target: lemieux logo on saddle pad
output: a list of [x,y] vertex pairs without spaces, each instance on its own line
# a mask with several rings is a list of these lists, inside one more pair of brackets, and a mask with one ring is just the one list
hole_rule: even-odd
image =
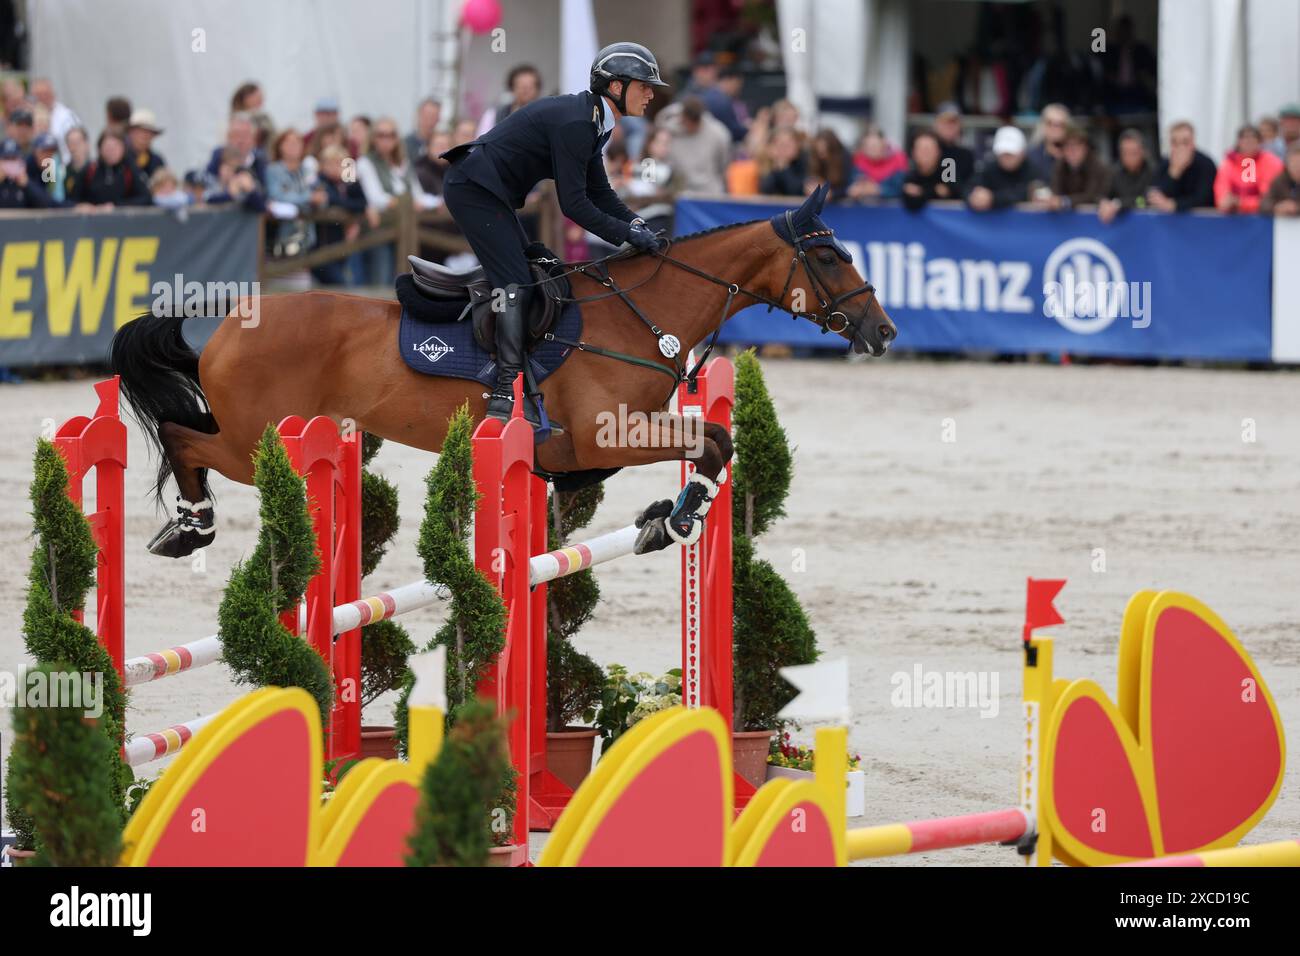
[[422,355],[431,363],[435,363],[446,354],[453,353],[455,349],[436,336],[430,336],[413,347],[414,351]]

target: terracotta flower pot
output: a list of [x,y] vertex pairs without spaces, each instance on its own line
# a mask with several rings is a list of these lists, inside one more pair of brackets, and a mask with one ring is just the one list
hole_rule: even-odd
[[515,848],[510,846],[503,847],[493,847],[489,848],[488,860],[486,865],[489,867],[510,868],[513,864],[513,859],[515,852]]
[[[857,817],[865,815],[865,772],[860,769],[846,771],[846,817]],[[812,781],[816,779],[814,772],[799,769],[776,766],[768,764],[766,779],[770,780],[779,777],[791,779]]]
[[397,753],[395,739],[395,728],[391,726],[361,726],[361,745],[360,758],[377,757],[383,759],[397,759]]
[[755,787],[759,787],[764,783],[767,769],[767,756],[769,752],[771,738],[775,735],[775,731],[735,731],[733,735],[733,763],[735,772]]
[[571,789],[576,790],[591,770],[595,743],[600,732],[592,727],[568,726],[563,732],[547,732],[547,769]]
[[36,856],[36,851],[19,849],[11,846],[5,849],[5,854],[14,866],[21,866]]

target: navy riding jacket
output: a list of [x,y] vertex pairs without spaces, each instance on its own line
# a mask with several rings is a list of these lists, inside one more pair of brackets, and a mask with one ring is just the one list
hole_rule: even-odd
[[541,98],[513,112],[479,139],[458,146],[441,155],[456,165],[452,168],[515,208],[521,208],[528,194],[541,179],[554,178],[561,210],[571,220],[615,246],[625,242],[635,214],[624,205],[609,184],[601,154],[610,134],[600,132],[605,110],[609,108],[598,94],[584,92]]

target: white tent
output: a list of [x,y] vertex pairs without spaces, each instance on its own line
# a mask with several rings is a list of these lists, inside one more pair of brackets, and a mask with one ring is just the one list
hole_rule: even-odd
[[268,111],[280,125],[310,128],[314,101],[325,96],[339,97],[344,114],[395,115],[402,127],[410,126],[415,105],[450,80],[436,68],[445,57],[436,42],[441,17],[455,17],[460,5],[452,0],[388,0],[367,10],[348,0],[191,0],[45,0],[32,6],[32,74],[51,77],[59,98],[76,110],[95,137],[104,125],[104,103],[112,95],[125,95],[134,106],[151,108],[167,131],[157,142],[157,149],[178,171],[204,164],[210,151],[223,141],[231,96],[239,84],[252,78],[263,86]]
[[1173,121],[1189,119],[1196,128],[1199,147],[1217,160],[1235,141],[1235,128],[1266,114],[1275,114],[1282,105],[1300,100],[1300,4],[1292,0],[1162,0],[1160,7],[1158,64],[1160,126],[1164,136]]
[[[874,120],[893,141],[900,142],[905,132],[909,17],[904,0],[777,0],[778,27],[787,84],[786,95],[806,118],[819,118],[818,103],[822,97],[851,98],[871,97]],[[855,141],[860,125],[849,118],[827,113],[808,125],[828,124],[847,143]]]
[[[267,94],[266,108],[279,124],[306,127],[316,98],[337,96],[346,116],[395,114],[400,125],[409,127],[417,101],[428,94],[455,103],[458,83],[468,87],[470,105],[481,108],[496,102],[507,66],[526,60],[538,63],[549,91],[582,82],[585,58],[594,44],[632,36],[658,50],[665,65],[681,64],[689,55],[689,0],[630,5],[624,0],[503,0],[506,49],[497,52],[485,36],[462,45],[456,29],[461,0],[390,0],[362,9],[349,0],[44,0],[30,6],[33,74],[51,77],[57,92],[98,134],[107,97],[118,93],[155,112],[167,131],[157,147],[178,170],[199,165],[222,139],[231,93],[244,80],[257,79]],[[1159,8],[1159,94],[1162,131],[1176,118],[1192,119],[1203,148],[1216,157],[1230,144],[1235,126],[1300,98],[1300,4],[1293,0],[1161,0]],[[789,97],[811,118],[821,97],[872,97],[875,119],[896,142],[905,132],[911,21],[920,7],[903,0],[775,0]],[[821,120],[851,139],[857,125],[830,113]]]

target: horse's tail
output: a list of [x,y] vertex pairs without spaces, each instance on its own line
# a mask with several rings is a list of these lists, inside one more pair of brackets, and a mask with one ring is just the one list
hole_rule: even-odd
[[[163,447],[159,429],[164,422],[172,422],[204,433],[215,433],[217,428],[200,385],[198,370],[199,356],[185,341],[182,335],[183,316],[145,314],[122,326],[113,337],[110,348],[109,363],[113,372],[120,376],[121,389],[133,417],[145,434],[159,459],[157,478],[152,492],[161,508],[164,486],[172,474],[172,466]],[[209,495],[205,473],[201,478],[205,495]]]

